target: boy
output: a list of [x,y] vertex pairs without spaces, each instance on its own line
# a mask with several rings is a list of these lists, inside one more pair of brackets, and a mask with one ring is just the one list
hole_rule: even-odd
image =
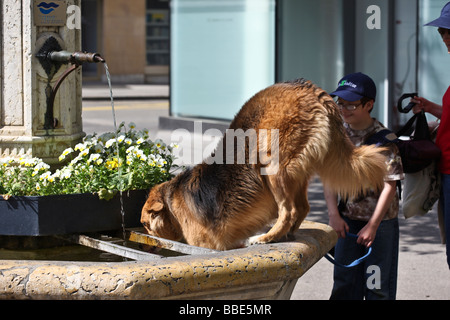
[[[399,238],[398,212],[399,208],[399,201],[396,186],[397,181],[403,179],[403,171],[398,149],[395,144],[391,143],[384,146],[389,149],[386,153],[388,174],[385,178],[384,188],[379,192],[373,191],[368,194],[341,202],[338,211],[337,196],[324,187],[325,197],[329,213],[329,223],[338,233],[339,239],[335,248],[335,258],[338,262],[347,264],[364,255],[366,248],[372,247],[372,252],[364,262],[353,268],[334,267],[334,285],[330,299],[389,299],[394,300],[396,296]],[[348,75],[341,80],[336,91],[330,94],[338,98],[337,103],[341,110],[347,134],[355,146],[363,145],[374,133],[387,129],[378,121],[370,116],[376,97],[376,86],[372,79],[361,72]],[[357,241],[345,235],[349,233],[358,235]]]

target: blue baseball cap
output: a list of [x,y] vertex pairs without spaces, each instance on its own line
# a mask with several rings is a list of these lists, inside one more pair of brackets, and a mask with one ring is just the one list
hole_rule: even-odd
[[360,72],[347,75],[338,82],[338,88],[333,92],[329,94],[332,96],[337,96],[345,100],[350,101],[356,101],[360,100],[365,97],[375,100],[376,96],[376,86],[373,80],[368,76]]
[[426,26],[430,26],[439,27],[447,29],[450,29],[450,2],[448,2],[443,8],[441,12],[441,14],[439,18],[432,21],[424,25]]

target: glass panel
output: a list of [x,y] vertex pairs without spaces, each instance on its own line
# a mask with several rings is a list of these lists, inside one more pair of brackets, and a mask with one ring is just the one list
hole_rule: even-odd
[[245,102],[258,91],[275,82],[275,0],[172,0],[171,6],[171,110],[173,115],[225,119],[231,119]]
[[356,1],[356,21],[355,30],[356,34],[355,41],[355,72],[363,72],[373,79],[377,87],[377,99],[371,115],[376,118],[386,126],[390,127],[389,118],[389,113],[391,109],[392,102],[390,99],[389,65],[390,53],[389,35],[390,37],[389,22],[390,0],[380,0],[375,3],[380,9],[380,29],[369,29],[367,23],[370,16],[367,12],[368,7],[371,3],[364,1]]
[[[417,0],[397,0],[395,3],[395,24],[393,28],[393,32],[395,37],[394,46],[393,80],[394,82],[393,101],[396,103],[401,96],[405,93],[417,92],[417,60],[416,56],[417,40],[417,30],[422,27],[418,25],[417,14]],[[405,114],[398,112],[396,108],[392,108],[391,114],[392,116],[390,129],[397,131],[408,121],[412,114]],[[406,100],[403,105],[406,106]]]
[[278,70],[277,81],[291,80],[302,77],[312,81],[328,92],[335,91],[338,81],[344,76],[343,37],[342,31],[343,19],[343,7],[342,0],[301,0],[281,0],[279,4],[279,28],[278,33],[279,41],[278,54]]
[[442,98],[450,83],[450,73],[447,71],[450,64],[450,58],[446,48],[442,41],[441,37],[438,33],[436,27],[422,26],[425,24],[439,17],[442,9],[449,0],[421,0],[419,3],[420,7],[419,26],[419,75],[418,79],[419,85],[419,94],[424,97],[438,104],[442,104]]

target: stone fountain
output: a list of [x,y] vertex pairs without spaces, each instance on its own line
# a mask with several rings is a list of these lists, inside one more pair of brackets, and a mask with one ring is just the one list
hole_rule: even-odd
[[49,68],[36,56],[42,48],[44,44],[52,41],[57,49],[72,52],[81,51],[81,30],[76,28],[70,29],[65,25],[68,18],[67,9],[69,5],[79,7],[82,0],[60,1],[52,1],[59,6],[49,13],[44,14],[52,9],[40,11],[39,5],[41,1],[31,1],[32,6],[23,1],[14,0],[1,2],[1,31],[0,39],[3,49],[0,53],[0,76],[1,80],[0,101],[0,156],[15,156],[28,155],[41,158],[50,165],[58,163],[58,157],[65,148],[73,146],[83,138],[81,111],[81,73],[78,69],[66,79],[59,87],[59,94],[55,94],[53,106],[49,106],[48,100],[52,90],[66,70],[62,63],[54,64]]
[[[335,245],[338,236],[330,227],[319,223],[305,222],[295,235],[295,241],[255,246],[222,252],[217,252],[188,246],[186,255],[170,257],[154,256],[81,235],[72,235],[78,242],[104,250],[125,251],[124,257],[130,255],[135,261],[109,263],[105,262],[78,262],[0,260],[0,299],[203,299],[208,298],[221,299],[289,298],[297,280]],[[83,138],[81,110],[81,72],[79,66],[85,62],[104,62],[103,58],[94,53],[90,54],[81,51],[81,29],[68,27],[67,7],[78,8],[75,12],[80,12],[81,0],[53,0],[49,2],[33,1],[7,0],[0,3],[0,42],[3,49],[0,53],[0,157],[18,157],[25,155],[42,158],[47,164],[56,164],[61,151],[78,143]],[[156,240],[141,235],[139,242],[146,243],[155,241],[167,244],[164,239]],[[187,247],[178,242],[168,246]],[[134,241],[131,235],[126,241]]]

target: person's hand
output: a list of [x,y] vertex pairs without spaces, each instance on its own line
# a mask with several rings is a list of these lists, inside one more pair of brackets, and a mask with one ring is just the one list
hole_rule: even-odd
[[338,235],[339,238],[345,238],[346,234],[349,230],[349,227],[346,222],[342,219],[340,215],[333,215],[329,217],[329,225],[335,230]]
[[433,103],[426,99],[422,97],[417,97],[417,96],[413,98],[409,101],[415,103],[415,105],[412,109],[413,113],[416,114],[422,111],[429,112],[430,112]]
[[368,223],[359,231],[358,236],[357,242],[358,244],[366,246],[367,248],[371,246],[375,238],[377,229],[376,227],[369,223]]

